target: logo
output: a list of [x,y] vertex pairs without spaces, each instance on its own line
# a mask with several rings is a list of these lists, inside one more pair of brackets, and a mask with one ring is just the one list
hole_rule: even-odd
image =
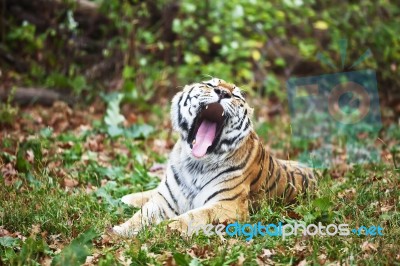
[[279,222],[277,225],[272,223],[265,225],[260,222],[253,224],[246,223],[244,224],[237,222],[226,225],[222,224],[212,225],[214,224],[199,224],[192,220],[188,225],[188,234],[191,235],[195,233],[198,235],[202,231],[207,237],[215,234],[219,236],[227,235],[231,237],[238,237],[243,236],[248,241],[258,236],[261,237],[281,237],[285,239],[289,236],[297,235],[299,234],[313,236],[317,235],[326,236],[349,236],[350,234],[370,236],[383,236],[383,228],[380,226],[368,226],[370,227],[363,226],[356,228],[350,229],[348,224],[338,224],[340,225],[332,224],[324,225],[320,222],[317,224],[309,224],[307,225],[302,223],[286,224]]
[[[307,148],[300,156],[300,161],[316,168],[329,168],[335,160],[336,155],[333,148],[339,144],[344,143],[345,156],[348,163],[364,163],[375,162],[380,159],[379,152],[373,147],[381,126],[381,119],[376,74],[374,70],[366,69],[315,76],[290,78],[287,82],[288,97],[292,131],[292,141],[294,146],[299,146]],[[344,70],[347,47],[347,40],[341,40],[339,46],[342,62],[341,66]],[[351,70],[373,54],[368,49],[349,69]],[[330,59],[320,53],[318,57],[322,63],[337,69]]]

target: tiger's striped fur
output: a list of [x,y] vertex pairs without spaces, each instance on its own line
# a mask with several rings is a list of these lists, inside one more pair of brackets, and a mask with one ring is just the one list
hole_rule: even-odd
[[[213,221],[226,222],[247,219],[249,212],[249,204],[254,205],[267,198],[282,197],[287,201],[292,201],[300,193],[315,186],[315,180],[312,170],[292,161],[276,160],[265,148],[253,129],[251,120],[252,110],[247,104],[239,88],[220,79],[213,79],[205,82],[188,85],[172,99],[171,118],[174,129],[180,133],[180,138],[170,154],[165,177],[156,189],[140,193],[131,194],[123,197],[122,202],[141,208],[133,217],[123,224],[113,227],[114,232],[121,235],[127,236],[136,234],[144,225],[158,223],[164,220],[173,220],[168,226],[174,229],[185,231],[192,220],[200,224],[206,224]],[[204,156],[198,158],[192,154],[195,125],[200,112],[216,101],[222,106],[224,119],[220,135],[216,137]]]

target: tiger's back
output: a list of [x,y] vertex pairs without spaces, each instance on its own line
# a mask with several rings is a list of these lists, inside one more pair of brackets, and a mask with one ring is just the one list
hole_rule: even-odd
[[249,144],[252,148],[252,150],[255,155],[254,159],[249,163],[244,173],[245,178],[248,174],[250,178],[249,182],[252,205],[256,205],[261,201],[265,199],[277,198],[281,198],[287,203],[291,202],[300,194],[315,188],[316,182],[314,175],[313,169],[307,167],[295,161],[281,160],[274,157],[266,150],[258,136],[253,131],[253,137]]

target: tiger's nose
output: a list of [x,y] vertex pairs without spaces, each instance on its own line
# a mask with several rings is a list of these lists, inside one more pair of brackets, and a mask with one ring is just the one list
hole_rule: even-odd
[[231,93],[229,91],[218,89],[220,88],[214,88],[215,93],[217,94],[220,99],[229,98],[231,98]]

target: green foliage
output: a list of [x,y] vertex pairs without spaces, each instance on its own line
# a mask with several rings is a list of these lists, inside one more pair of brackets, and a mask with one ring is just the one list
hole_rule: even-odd
[[106,102],[107,100],[107,107],[106,114],[104,118],[104,123],[108,126],[107,130],[108,134],[112,137],[119,135],[122,133],[122,129],[120,129],[119,125],[125,121],[124,115],[123,117],[120,112],[120,105],[122,98],[123,100],[123,95],[118,93],[114,93],[107,97]]
[[20,241],[20,239],[7,236],[5,237],[1,237],[0,240],[0,245],[3,247],[13,247],[17,245]]
[[43,43],[46,36],[42,34],[39,37],[36,31],[36,26],[26,21],[23,21],[22,25],[15,27],[14,30],[9,32],[6,38],[11,44],[18,45],[18,48],[23,43],[23,51],[31,53],[43,48],[44,43]]
[[11,102],[14,96],[15,91],[15,87],[14,87],[9,94],[5,103],[0,103],[0,125],[8,125],[15,121],[15,117],[17,116],[18,112],[18,107],[13,107],[11,104]]
[[41,142],[37,140],[28,140],[28,141],[21,143],[17,152],[16,169],[21,172],[24,173],[28,173],[28,172],[32,167],[28,160],[26,159],[27,153],[27,152],[31,152],[33,154],[34,160],[34,165],[36,165],[41,162],[42,158],[42,151]]
[[47,76],[45,80],[44,79],[44,84],[46,87],[53,88],[59,88],[63,89],[68,88],[72,89],[72,91],[78,95],[79,95],[85,90],[86,90],[90,89],[90,85],[88,85],[85,76],[81,75],[75,75],[67,76],[62,74],[58,72],[54,72]]
[[91,254],[90,248],[92,247],[92,240],[99,235],[94,229],[90,229],[80,235],[76,238],[66,247],[62,251],[62,252],[55,256],[52,261],[52,266],[75,265],[82,265],[85,261],[87,256]]
[[[169,2],[159,1],[153,5],[146,3],[130,5],[128,1],[103,1],[103,9],[108,11],[109,16],[128,39],[135,35],[135,47],[142,47],[134,50],[123,42],[121,47],[129,56],[123,71],[124,88],[132,98],[142,97],[146,100],[151,94],[143,84],[156,84],[164,76],[159,73],[160,68],[169,76],[177,77],[180,85],[209,76],[216,76],[235,81],[240,85],[246,84],[262,93],[283,96],[282,89],[284,82],[278,80],[275,73],[294,67],[293,62],[287,60],[288,56],[283,49],[294,49],[304,61],[316,62],[318,52],[324,52],[339,66],[339,42],[343,37],[349,40],[348,52],[345,66],[350,66],[367,48],[371,48],[375,56],[365,62],[364,67],[379,68],[385,80],[394,83],[392,70],[386,66],[388,62],[398,61],[400,56],[396,48],[399,44],[399,31],[394,22],[400,11],[399,6],[383,0],[378,4],[366,0],[355,3],[343,1],[336,3],[318,3],[314,1],[273,1],[266,2],[244,0],[209,2],[199,2],[188,0],[176,4]],[[153,20],[156,13],[174,7],[175,4],[178,11],[167,13],[173,23],[156,25],[144,22]],[[134,23],[127,23],[124,18],[130,18],[132,13],[136,14]],[[365,17],[371,18],[370,25],[365,21]],[[327,67],[323,72],[332,72]],[[160,59],[160,53],[164,55],[164,59]],[[177,67],[170,68],[171,63]],[[341,71],[340,67],[333,71]]]
[[[146,151],[146,139],[133,141],[129,139],[105,137],[103,144],[105,152],[114,150],[112,143],[119,141],[130,154],[116,154],[106,167],[89,156],[83,164],[81,157],[89,152],[88,147],[84,144],[87,138],[95,136],[104,125],[99,128],[77,135],[70,132],[61,133],[55,139],[50,128],[43,128],[35,139],[20,144],[19,149],[38,154],[42,151],[40,162],[33,162],[26,173],[19,173],[14,184],[6,185],[5,178],[0,175],[0,223],[6,230],[28,236],[25,240],[10,236],[0,238],[0,251],[1,263],[15,265],[37,265],[45,259],[52,258],[55,265],[82,264],[89,254],[98,259],[98,265],[117,265],[129,260],[134,265],[157,265],[174,260],[177,265],[229,265],[244,260],[243,265],[255,265],[267,250],[272,253],[267,258],[277,264],[291,264],[295,261],[306,259],[308,263],[321,263],[319,255],[325,254],[330,261],[346,261],[351,256],[360,263],[372,261],[382,264],[391,263],[397,254],[395,249],[399,232],[398,223],[400,219],[397,201],[399,197],[397,171],[389,165],[357,166],[338,179],[334,179],[325,172],[319,180],[316,194],[299,197],[295,205],[285,206],[276,201],[267,202],[258,210],[252,213],[249,223],[297,223],[306,224],[320,222],[324,225],[346,223],[352,228],[361,226],[382,225],[385,236],[372,238],[352,235],[345,238],[337,236],[321,236],[305,237],[301,235],[291,236],[284,240],[279,237],[255,237],[250,244],[242,237],[221,239],[216,236],[207,237],[203,233],[187,238],[167,231],[165,222],[142,231],[133,239],[121,239],[102,242],[108,228],[130,217],[135,210],[121,203],[119,199],[129,193],[151,189],[157,186],[159,179],[150,175],[148,168],[155,160],[154,155]],[[79,182],[76,187],[62,187],[63,178],[47,168],[47,163],[53,156],[43,150],[51,150],[68,143],[65,149],[55,160],[62,163],[58,166]],[[268,122],[261,125],[259,130],[269,136],[276,136],[283,128],[281,124]],[[382,251],[366,251],[361,247],[366,242],[376,245],[382,245]],[[57,237],[58,243],[62,243],[62,252],[55,255],[52,237]],[[32,236],[32,225],[40,225],[41,232],[47,232],[47,238],[39,234]],[[8,150],[15,144],[7,137],[0,145]],[[287,142],[287,134],[285,140],[273,138],[272,147],[276,143]],[[8,160],[15,163],[18,156],[7,156]],[[396,137],[397,129],[392,128],[389,133]],[[73,154],[76,158],[67,161]],[[384,207],[393,209],[381,211]],[[51,149],[47,145],[54,145]]]
[[114,256],[113,254],[109,253],[108,252],[105,256],[100,259],[98,265],[101,266],[108,266],[121,265],[118,261]]
[[40,265],[37,261],[41,256],[50,254],[52,253],[49,248],[47,244],[43,239],[39,238],[29,237],[23,243],[19,238],[6,237],[2,237],[0,240],[0,253],[1,257],[0,262],[8,263],[10,265]]
[[[121,88],[125,99],[147,108],[149,100],[163,95],[159,95],[167,89],[212,76],[220,77],[253,89],[261,94],[275,95],[283,99],[285,82],[291,75],[310,75],[341,71],[339,41],[344,38],[349,41],[345,64],[345,71],[370,47],[373,57],[365,61],[360,67],[377,69],[383,91],[397,88],[400,84],[395,74],[398,69],[400,34],[396,21],[400,13],[399,6],[389,1],[361,1],[317,2],[313,0],[297,1],[255,1],[241,0],[203,1],[186,0],[177,2],[161,0],[156,1],[98,0],[100,12],[109,19],[109,23],[96,25],[99,34],[82,47],[79,40],[85,39],[92,29],[83,23],[74,1],[65,1],[66,5],[55,13],[59,16],[56,23],[44,29],[26,21],[19,21],[9,18],[11,27],[6,33],[7,44],[5,50],[11,53],[26,56],[29,74],[23,77],[27,84],[35,83],[53,88],[70,89],[77,94],[96,92],[91,90],[104,87],[101,81],[115,78],[112,73],[100,72],[100,80],[92,79],[89,74],[100,67],[100,62],[109,63],[116,66],[115,75],[121,78]],[[336,69],[324,65],[320,67],[316,57],[319,52],[332,59]],[[302,63],[311,63],[311,69],[304,74]],[[89,58],[97,58],[94,63]]]
[[124,136],[131,139],[140,138],[145,138],[155,131],[152,126],[145,124],[135,124],[131,126],[126,128],[121,125],[125,120],[125,118],[120,112],[120,105],[124,95],[120,93],[114,93],[103,97],[107,103],[106,114],[104,118],[104,122],[106,127],[106,131],[110,137],[115,138],[113,137]]
[[191,260],[188,254],[176,253],[175,254],[174,252],[173,257],[177,265],[185,266],[189,266],[189,264]]

